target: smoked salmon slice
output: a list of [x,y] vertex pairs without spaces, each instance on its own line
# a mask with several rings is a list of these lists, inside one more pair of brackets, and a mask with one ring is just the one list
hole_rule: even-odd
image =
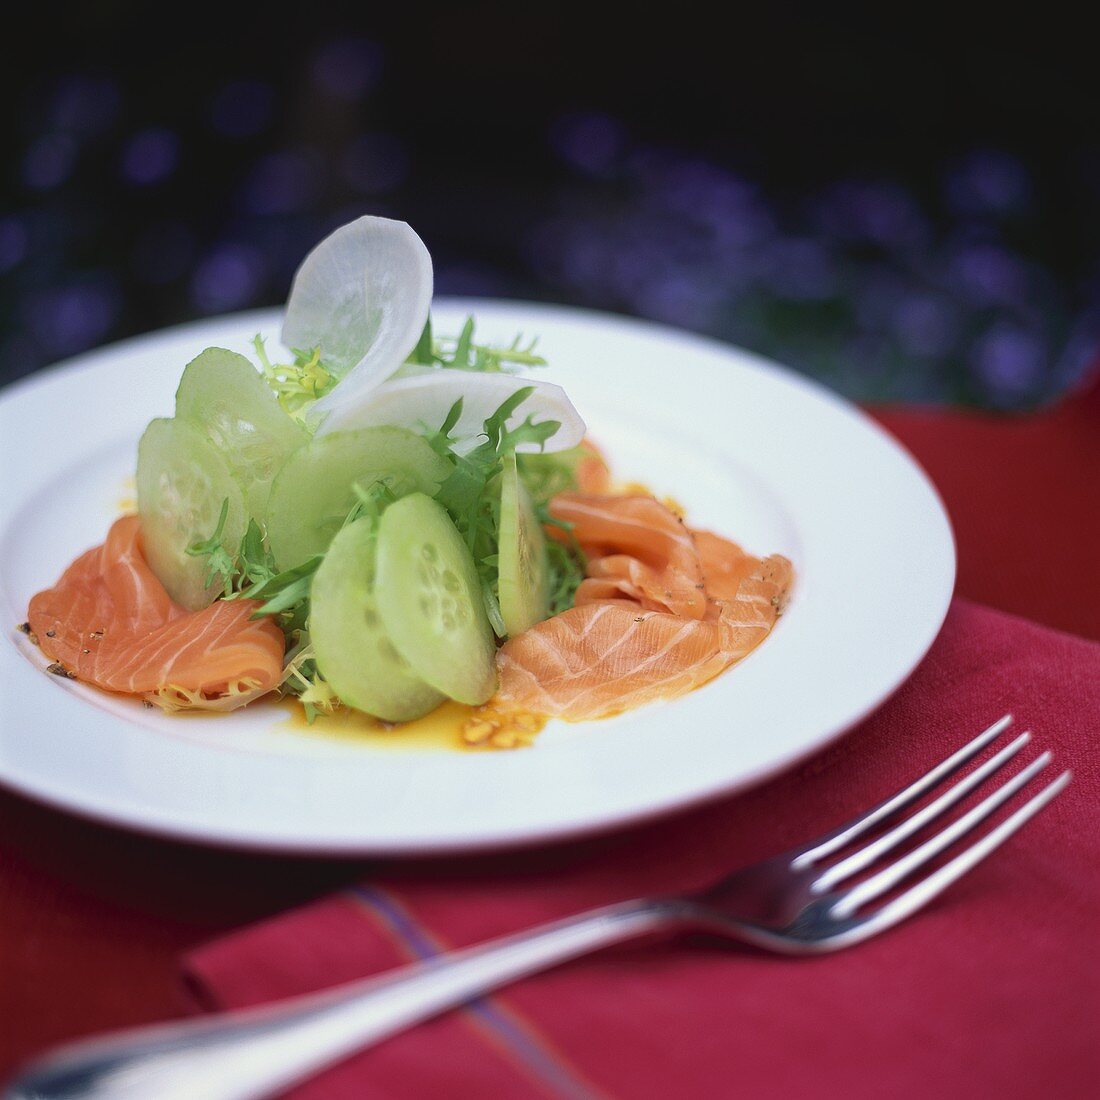
[[659,699],[669,699],[693,690],[748,654],[768,635],[782,609],[794,575],[789,561],[780,555],[758,560],[733,543],[709,532],[692,532],[669,509],[651,497],[561,494],[550,503],[553,517],[572,524],[572,533],[588,556],[587,572],[572,609],[538,624],[507,642],[498,653],[499,702],[519,708],[576,721],[606,716]]
[[729,600],[735,598],[741,584],[759,565],[759,560],[748,554],[733,542],[706,530],[692,530],[692,536],[699,558],[708,596],[716,600]]
[[599,599],[627,598],[650,610],[664,610],[685,618],[702,619],[708,611],[702,567],[691,533],[673,512],[651,496],[560,493],[551,500],[550,511],[553,518],[569,524],[588,561],[586,577],[578,589],[576,603]]
[[610,493],[612,489],[612,479],[609,465],[603,452],[595,443],[586,438],[578,445],[584,454],[577,465],[575,476],[577,488],[583,493]]
[[284,648],[283,634],[269,618],[250,619],[260,604],[251,600],[219,600],[200,611],[191,612],[173,602],[142,556],[140,522],[137,516],[125,516],[114,522],[103,545],[84,553],[65,572],[55,586],[32,597],[27,619],[44,653],[78,679],[115,692],[142,694],[170,707],[211,705],[230,710],[276,687],[281,678]]

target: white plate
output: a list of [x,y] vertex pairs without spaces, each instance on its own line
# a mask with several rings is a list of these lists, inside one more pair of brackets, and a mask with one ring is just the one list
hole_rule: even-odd
[[436,331],[456,332],[466,311],[477,314],[479,336],[508,341],[518,331],[536,335],[552,367],[541,376],[564,385],[621,477],[642,481],[687,506],[690,522],[725,533],[758,553],[783,552],[797,569],[793,601],[770,638],[741,664],[685,698],[590,724],[551,723],[530,750],[482,754],[377,749],[295,732],[265,709],[218,718],[168,718],[137,703],[43,674],[43,655],[11,626],[23,619],[29,596],[51,583],[78,553],[101,540],[125,493],[139,435],[150,417],[168,414],[184,363],[209,344],[246,351],[254,333],[278,334],[279,314],[265,311],[210,320],[125,341],[36,376],[0,394],[0,613],[6,625],[0,649],[0,781],[47,803],[140,830],[224,845],[317,853],[430,853],[545,841],[622,824],[756,784],[824,745],[889,697],[924,655],[941,626],[954,584],[954,548],[946,513],[926,477],[900,447],[852,406],[784,369],[739,350],[659,326],[576,310],[516,303],[449,300],[435,303]]

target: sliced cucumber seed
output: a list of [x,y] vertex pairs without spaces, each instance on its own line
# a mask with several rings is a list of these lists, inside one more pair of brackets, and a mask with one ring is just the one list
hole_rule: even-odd
[[[379,613],[393,643],[419,676],[438,690],[464,703],[484,703],[496,688],[495,653],[491,628],[484,612],[479,580],[470,553],[449,516],[439,504],[419,492],[388,506],[379,523],[377,549],[377,600]],[[444,576],[449,572],[458,588],[450,593]]]
[[442,693],[425,684],[394,645],[385,628],[376,603],[376,542],[373,519],[361,519],[345,527],[334,539],[314,579],[312,589],[310,628],[319,668],[342,700],[351,706],[388,721],[408,721],[429,711],[445,698]]

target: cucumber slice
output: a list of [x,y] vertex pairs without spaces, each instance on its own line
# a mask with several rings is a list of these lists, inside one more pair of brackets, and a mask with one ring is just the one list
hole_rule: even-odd
[[311,585],[310,637],[315,650],[318,667],[343,703],[387,721],[409,721],[430,711],[446,698],[419,678],[396,649],[382,623],[377,607],[375,591],[375,537],[373,520],[361,519],[343,528],[332,541]]
[[414,490],[434,495],[450,471],[450,462],[435,453],[424,439],[407,430],[395,428],[374,428],[336,433],[312,440],[293,454],[276,477],[268,503],[267,530],[271,551],[282,569],[292,568],[315,554],[324,552],[356,503],[355,484],[365,489],[381,480],[399,497]]
[[272,481],[290,454],[308,440],[309,434],[283,410],[274,394],[247,358],[231,351],[213,347],[205,350],[185,368],[176,396],[176,416],[198,425],[221,452],[244,488],[249,514],[263,524]]
[[187,546],[211,537],[217,526],[224,500],[230,501],[220,543],[232,557],[236,554],[248,523],[242,488],[218,450],[199,429],[187,421],[175,419],[153,419],[139,442],[136,478],[138,505],[141,521],[145,558],[174,601],[194,611],[210,604],[217,595],[217,585],[208,590],[203,583],[208,559],[186,554]]
[[501,482],[501,500],[499,526],[498,575],[498,600],[505,628],[510,638],[548,617],[550,608],[549,569],[546,540],[529,493],[518,472],[515,453],[504,458]]
[[452,520],[439,504],[419,492],[391,504],[383,513],[378,527],[376,599],[383,623],[398,652],[407,660],[417,674],[434,688],[463,703],[478,704],[486,701],[496,689],[495,647],[474,562]]

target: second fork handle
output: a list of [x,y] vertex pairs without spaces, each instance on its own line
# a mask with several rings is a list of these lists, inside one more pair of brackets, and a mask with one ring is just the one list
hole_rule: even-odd
[[8,1100],[65,1098],[69,1100],[135,1100],[154,1095],[161,1100],[257,1100],[305,1078],[324,1067],[408,1027],[521,978],[606,946],[671,927],[694,923],[699,913],[689,901],[642,899],[614,905],[335,988],[259,1008],[132,1030],[64,1048],[26,1070],[6,1095]]

